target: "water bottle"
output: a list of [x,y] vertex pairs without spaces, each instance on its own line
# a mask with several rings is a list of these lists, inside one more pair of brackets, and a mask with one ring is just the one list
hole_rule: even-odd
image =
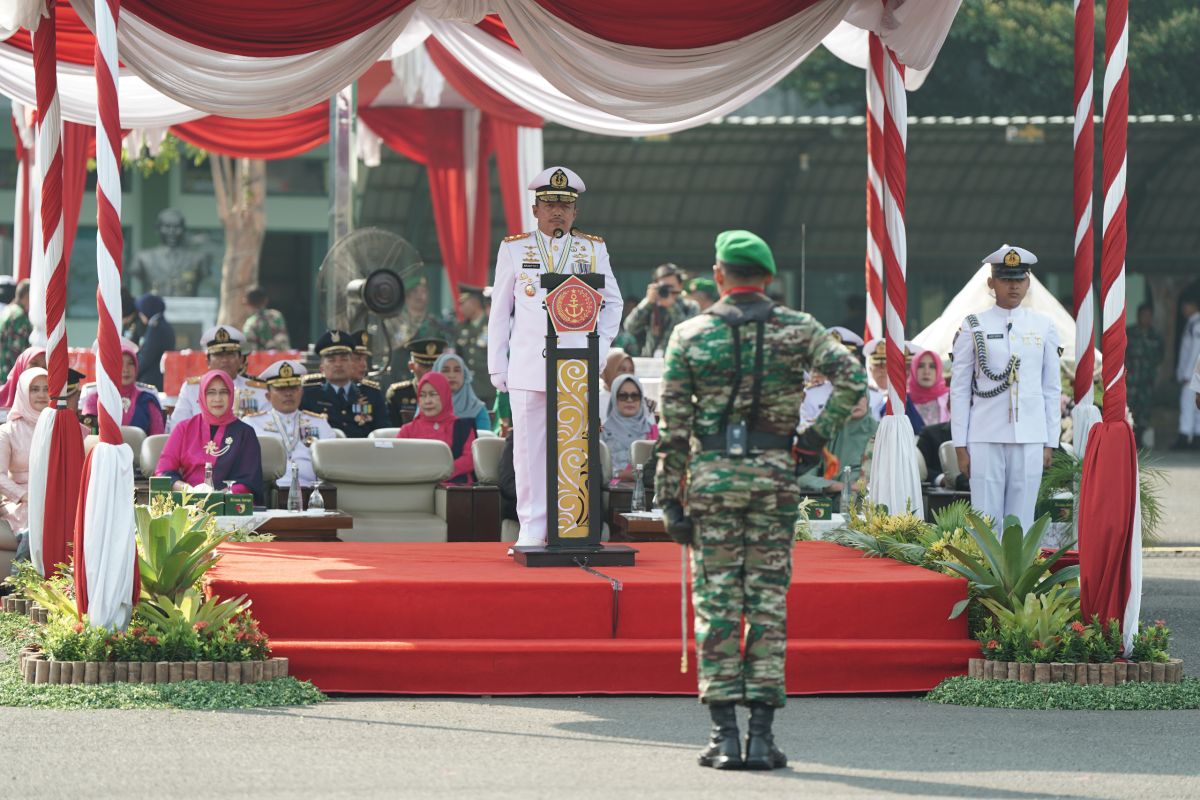
[[316,510],[325,511],[325,503],[319,488],[321,484],[319,479],[314,485],[311,492],[308,503],[308,509],[311,511]]
[[215,490],[215,483],[213,475],[213,464],[209,463],[206,463],[204,473],[204,485],[208,487],[210,492]]
[[298,466],[294,461],[291,466],[290,484],[287,503],[287,510],[291,511],[298,512],[303,510],[303,500],[299,477]]
[[844,516],[849,514],[851,495],[851,478],[852,472],[851,467],[847,466],[843,468],[842,477],[842,488],[840,497],[839,510]]
[[634,468],[634,483],[631,501],[631,512],[641,512],[645,510],[645,495],[643,479],[644,475],[644,465],[638,463]]

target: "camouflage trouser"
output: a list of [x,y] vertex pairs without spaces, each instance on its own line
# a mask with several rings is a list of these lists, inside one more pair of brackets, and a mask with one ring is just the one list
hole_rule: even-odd
[[702,702],[762,702],[778,707],[785,704],[786,598],[791,576],[791,556],[799,495],[790,474],[750,463],[730,474],[723,463],[715,470],[694,469],[688,499],[689,511],[696,525],[696,538],[692,551],[693,590],[700,698]]

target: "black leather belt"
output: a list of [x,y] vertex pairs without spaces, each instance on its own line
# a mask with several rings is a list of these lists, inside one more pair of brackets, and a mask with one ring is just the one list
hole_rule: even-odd
[[[783,450],[791,450],[793,442],[793,437],[761,432],[749,432],[747,446],[750,451]],[[726,449],[727,443],[725,433],[697,436],[701,451],[722,451]]]

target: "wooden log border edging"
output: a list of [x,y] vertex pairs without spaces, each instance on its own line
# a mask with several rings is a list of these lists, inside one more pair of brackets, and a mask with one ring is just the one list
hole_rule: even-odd
[[970,658],[968,662],[968,677],[989,680],[1015,680],[1026,683],[1071,683],[1079,685],[1101,685],[1112,686],[1123,683],[1135,682],[1148,683],[1181,683],[1183,676],[1183,659],[1171,659],[1165,663],[1151,662],[1077,663],[1025,663],[996,661],[980,658]]
[[7,595],[2,598],[2,604],[1,608],[4,612],[28,615],[33,622],[43,624],[48,623],[48,610],[31,600],[15,595]]
[[275,657],[262,661],[230,662],[60,662],[47,659],[44,653],[26,648],[19,653],[19,669],[26,683],[46,684],[167,683],[174,683],[186,680],[200,680],[249,684],[288,676],[289,662],[287,658]]

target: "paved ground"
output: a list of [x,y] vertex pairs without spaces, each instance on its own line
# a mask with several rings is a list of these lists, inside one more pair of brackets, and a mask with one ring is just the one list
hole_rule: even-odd
[[[790,769],[772,774],[720,774],[694,766],[694,756],[705,730],[706,714],[693,700],[652,698],[585,698],[449,699],[338,698],[314,708],[242,712],[49,712],[0,708],[0,798],[113,797],[129,798],[452,797],[782,797],[974,797],[1019,800],[1039,798],[1188,798],[1200,796],[1200,712],[1018,712],[933,706],[911,697],[828,697],[793,700],[778,721],[779,739],[793,760]],[[1200,664],[1200,556],[1147,557],[1143,617],[1168,619],[1176,637],[1174,652],[1191,665]],[[1200,545],[1200,454],[1164,458],[1173,482],[1167,492],[1164,540],[1177,545]]]

